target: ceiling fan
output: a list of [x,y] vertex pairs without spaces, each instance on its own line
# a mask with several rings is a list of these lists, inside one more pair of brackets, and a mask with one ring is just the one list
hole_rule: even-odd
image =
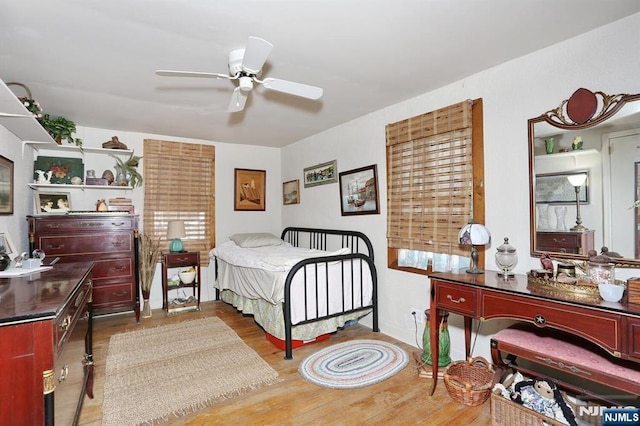
[[323,93],[322,88],[285,80],[273,78],[266,78],[261,81],[257,78],[273,47],[271,43],[261,38],[250,36],[244,49],[237,49],[230,52],[228,58],[229,74],[216,73],[168,70],[157,70],[156,74],[160,76],[212,78],[234,80],[238,80],[238,85],[234,90],[227,111],[232,112],[238,112],[243,110],[249,93],[254,87],[254,82],[262,85],[267,89],[315,100],[320,98]]

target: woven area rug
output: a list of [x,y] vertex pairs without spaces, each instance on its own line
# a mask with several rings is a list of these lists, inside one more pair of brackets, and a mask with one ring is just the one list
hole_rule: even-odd
[[279,375],[230,328],[217,317],[205,318],[149,328],[113,335],[109,342],[104,390],[103,426],[151,424],[167,421],[173,416],[182,416],[224,400],[277,381]]
[[408,355],[404,350],[390,343],[376,340],[354,340],[337,344],[323,349],[313,354],[302,361],[299,366],[299,373],[308,381],[317,385],[330,388],[345,389],[363,387],[383,381],[401,371],[408,364]]

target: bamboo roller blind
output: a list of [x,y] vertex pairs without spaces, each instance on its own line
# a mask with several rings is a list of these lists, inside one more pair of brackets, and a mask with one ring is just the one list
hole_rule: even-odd
[[143,160],[145,189],[144,204],[144,232],[156,239],[162,241],[161,247],[167,249],[166,239],[167,223],[171,220],[181,220],[185,222],[186,236],[183,241],[186,251],[200,251],[201,266],[209,265],[209,250],[215,245],[214,216],[215,209],[214,196],[215,146],[145,139],[144,144]]
[[387,231],[388,247],[398,249],[411,249],[450,254],[468,255],[468,250],[461,249],[457,241],[459,229],[471,219],[473,188],[472,146],[472,101],[466,101],[391,124],[386,125],[388,198]]

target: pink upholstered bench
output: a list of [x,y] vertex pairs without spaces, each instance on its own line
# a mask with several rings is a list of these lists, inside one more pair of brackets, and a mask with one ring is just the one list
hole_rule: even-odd
[[[491,340],[491,350],[493,363],[500,368],[510,367],[522,370],[515,361],[518,357],[540,364],[598,383],[636,395],[640,395],[640,368],[639,364],[621,360],[610,355],[603,349],[583,339],[564,333],[549,329],[541,329],[525,324],[518,324],[495,333]],[[563,387],[574,392],[582,392],[597,396],[589,392],[560,380],[558,384]],[[535,375],[532,371],[526,370],[522,372]],[[502,353],[509,354],[506,359],[502,358]]]

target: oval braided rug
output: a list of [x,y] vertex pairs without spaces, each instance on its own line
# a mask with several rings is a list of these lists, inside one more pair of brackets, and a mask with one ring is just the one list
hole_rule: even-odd
[[323,387],[342,389],[362,387],[380,382],[396,374],[408,364],[408,355],[404,350],[390,343],[376,340],[354,340],[336,344],[321,350],[309,356],[301,362],[298,369],[303,378],[310,382]]

